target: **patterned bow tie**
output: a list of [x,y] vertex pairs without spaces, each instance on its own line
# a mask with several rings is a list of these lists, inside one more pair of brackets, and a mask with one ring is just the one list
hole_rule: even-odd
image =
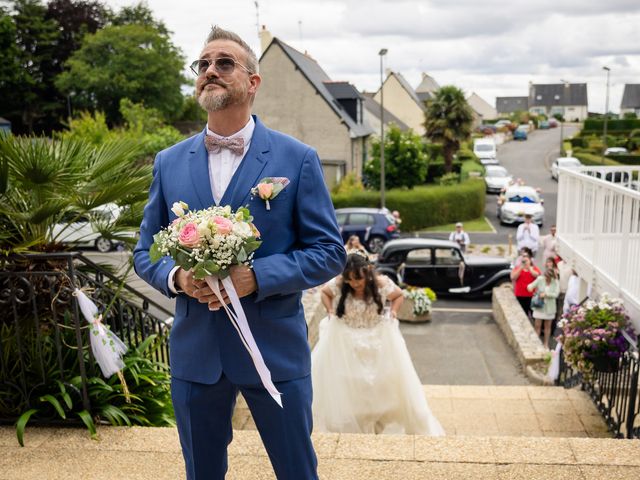
[[205,135],[204,141],[207,151],[213,153],[219,153],[222,148],[227,148],[232,152],[237,155],[242,155],[244,152],[244,137],[226,138],[222,138],[216,137],[209,135]]

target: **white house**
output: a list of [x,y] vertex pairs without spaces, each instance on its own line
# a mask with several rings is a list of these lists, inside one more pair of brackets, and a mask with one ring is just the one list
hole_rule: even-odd
[[529,90],[529,112],[536,114],[543,114],[550,117],[556,114],[562,115],[566,121],[584,121],[588,116],[587,83],[575,84],[568,83],[554,84],[536,84],[530,83]]

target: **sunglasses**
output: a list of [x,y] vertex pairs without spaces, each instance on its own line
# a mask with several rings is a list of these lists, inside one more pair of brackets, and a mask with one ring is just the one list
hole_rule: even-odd
[[220,57],[215,59],[198,59],[191,63],[190,68],[196,76],[203,75],[212,64],[213,64],[217,73],[223,75],[228,75],[234,72],[236,66],[240,67],[250,74],[252,73],[249,69],[232,58],[228,57]]

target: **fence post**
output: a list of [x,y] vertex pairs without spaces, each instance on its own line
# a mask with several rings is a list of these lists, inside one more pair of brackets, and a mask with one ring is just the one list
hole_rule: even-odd
[[635,416],[636,400],[638,393],[638,378],[640,374],[638,353],[634,351],[631,355],[633,365],[631,383],[629,393],[629,400],[626,423],[627,437],[628,439],[634,438],[634,428]]

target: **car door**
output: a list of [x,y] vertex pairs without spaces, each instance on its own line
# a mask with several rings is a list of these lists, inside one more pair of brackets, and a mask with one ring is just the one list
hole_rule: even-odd
[[465,263],[459,250],[455,248],[438,247],[434,249],[434,257],[433,273],[434,283],[432,289],[442,292],[447,292],[452,288],[459,288],[464,286]]
[[436,281],[432,256],[432,248],[422,248],[412,250],[407,254],[404,265],[402,269],[401,276],[404,283],[411,286],[422,287],[431,287]]
[[349,215],[348,219],[343,228],[343,239],[347,239],[352,235],[357,235],[362,243],[365,244],[368,240],[371,229],[375,223],[375,219],[373,215],[368,213],[352,212]]
[[349,213],[339,212],[336,215],[337,222],[339,227],[343,242],[344,243],[346,243],[348,239],[348,235],[345,232],[344,227],[347,222]]

